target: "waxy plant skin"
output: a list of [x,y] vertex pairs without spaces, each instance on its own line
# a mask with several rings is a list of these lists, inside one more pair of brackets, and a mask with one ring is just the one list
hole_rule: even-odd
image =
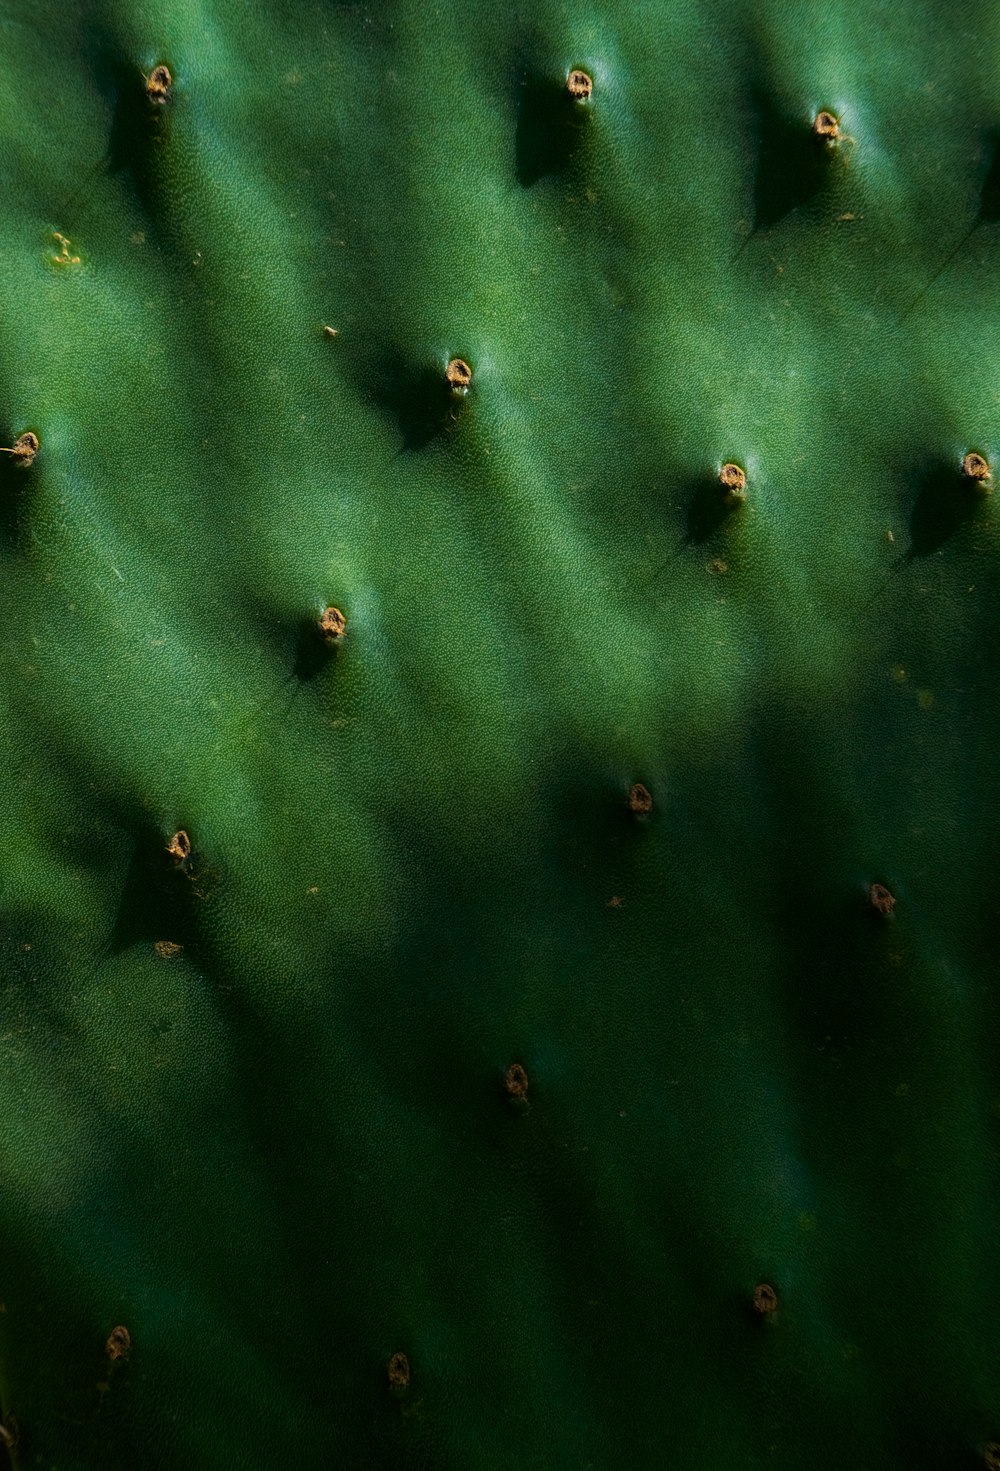
[[1000,495],[1000,13],[994,0],[460,0],[8,0],[0,16],[0,1454],[20,1471],[968,1471],[1000,1468]]

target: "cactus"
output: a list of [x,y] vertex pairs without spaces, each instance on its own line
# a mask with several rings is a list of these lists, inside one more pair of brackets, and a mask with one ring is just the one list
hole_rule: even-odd
[[1000,1465],[995,949],[997,574],[998,21],[985,3],[621,4],[240,6],[17,1],[3,18],[0,376],[3,758],[0,1008],[0,1437],[15,1468],[492,1469],[932,1468]]

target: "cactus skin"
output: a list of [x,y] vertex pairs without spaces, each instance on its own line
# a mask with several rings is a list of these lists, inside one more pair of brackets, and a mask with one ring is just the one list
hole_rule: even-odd
[[[4,803],[0,942],[0,1407],[17,1422],[14,1466],[56,1468],[662,1468],[975,1468],[1000,1442],[996,947],[998,590],[996,500],[962,463],[997,458],[999,44],[995,6],[859,1],[441,7],[22,0],[3,15],[0,424],[6,447],[35,433],[37,456],[0,458]],[[745,498],[726,501],[724,465],[745,471]],[[472,369],[465,392],[445,378],[455,359]],[[594,81],[589,98],[567,92],[574,68]],[[812,131],[821,110],[838,119],[837,139]],[[332,639],[318,625],[334,607],[346,622]]]

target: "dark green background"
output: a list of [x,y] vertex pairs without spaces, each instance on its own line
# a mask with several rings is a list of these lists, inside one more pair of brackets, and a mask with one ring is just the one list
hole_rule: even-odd
[[[965,451],[1000,457],[1000,13],[992,3],[769,2],[275,4],[10,0],[0,16],[0,438],[39,434],[35,465],[0,464],[0,1404],[20,1422],[19,1467],[463,1471],[973,1469],[1000,1428],[998,936],[998,508],[961,484]],[[722,517],[715,477],[729,458],[748,469],[747,505]],[[311,626],[328,602],[350,620],[342,649],[325,657]],[[456,353],[475,369],[467,401],[449,405],[439,379]],[[167,108],[147,107],[143,74],[163,62],[175,77]],[[840,116],[844,137],[825,153],[809,134],[818,107]],[[574,110],[560,90],[573,65],[593,74],[593,101]],[[505,1097],[503,1070],[517,1060],[531,1078],[526,1105]],[[108,1364],[103,1343],[119,1322],[133,1335],[130,1359]],[[875,880],[899,900],[883,924],[865,902]],[[185,870],[163,851],[177,827],[195,844]],[[647,820],[625,808],[634,780],[655,797]],[[388,1388],[386,1362],[409,1355],[409,1388]],[[751,1310],[761,1280],[779,1293],[772,1319]]]

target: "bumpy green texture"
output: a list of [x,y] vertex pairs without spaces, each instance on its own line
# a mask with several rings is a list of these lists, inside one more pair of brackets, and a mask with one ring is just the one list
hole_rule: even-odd
[[[227,0],[11,0],[0,18],[0,444],[35,432],[39,454],[0,457],[0,1400],[15,1467],[65,1471],[321,1471],[974,1470],[1000,1439],[1000,1014],[997,999],[999,493],[961,473],[967,452],[1000,462],[1000,11],[985,0],[571,0],[249,4]],[[727,461],[746,471],[746,500],[726,502],[718,477]],[[348,619],[340,643],[324,642],[316,620],[332,604]],[[454,357],[473,369],[466,395],[444,383]],[[565,90],[573,67],[593,78],[588,100]],[[633,783],[650,792],[652,811],[629,810]]]

